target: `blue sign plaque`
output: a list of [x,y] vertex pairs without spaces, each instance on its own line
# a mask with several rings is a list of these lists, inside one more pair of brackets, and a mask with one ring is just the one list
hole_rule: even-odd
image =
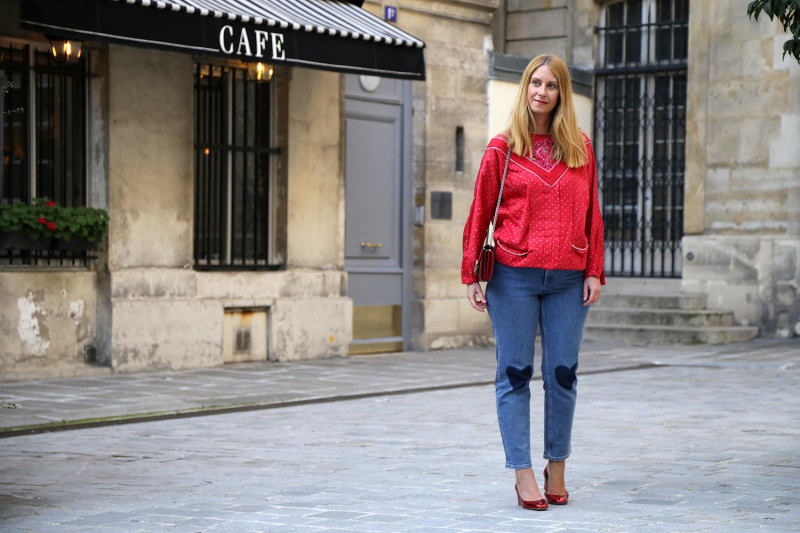
[[384,17],[386,21],[395,22],[397,21],[397,8],[392,6],[385,6],[385,15]]

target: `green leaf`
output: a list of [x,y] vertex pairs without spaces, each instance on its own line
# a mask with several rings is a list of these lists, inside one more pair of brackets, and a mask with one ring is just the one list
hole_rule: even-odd
[[753,18],[757,21],[759,15],[761,11],[760,1],[753,1],[748,4],[747,9],[747,13],[749,17]]
[[[0,204],[0,231],[12,231],[21,230],[33,238],[43,236],[47,238],[53,237],[66,240],[76,236],[82,236],[90,239],[95,242],[99,242],[103,236],[107,235],[109,216],[106,210],[82,207],[46,206],[49,199],[45,198],[33,198],[30,203],[16,202],[10,205],[6,204]],[[49,230],[38,220],[41,217],[55,224],[56,230]]]

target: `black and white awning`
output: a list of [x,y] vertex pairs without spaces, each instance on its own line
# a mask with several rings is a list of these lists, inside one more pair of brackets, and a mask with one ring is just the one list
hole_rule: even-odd
[[426,44],[362,9],[359,2],[334,0],[20,0],[22,26],[55,37],[83,40],[97,40],[180,51],[199,55],[223,57],[252,62],[282,63],[304,67],[399,78],[424,79],[425,73],[423,50]]

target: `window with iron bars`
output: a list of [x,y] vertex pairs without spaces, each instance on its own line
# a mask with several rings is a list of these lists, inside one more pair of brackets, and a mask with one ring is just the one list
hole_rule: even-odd
[[195,211],[194,260],[196,269],[227,269],[231,270],[274,269],[281,266],[274,248],[274,155],[280,151],[271,147],[273,109],[272,82],[249,76],[248,69],[225,65],[197,63],[195,67]]
[[689,0],[626,0],[605,5],[598,33],[600,37],[599,64],[595,72],[595,122],[594,143],[598,164],[598,177],[605,229],[607,274],[622,276],[679,277],[682,269],[681,244],[683,225],[687,58]]
[[[0,203],[9,204],[21,201],[28,203],[34,198],[46,197],[60,205],[74,207],[87,205],[86,137],[87,133],[86,103],[88,98],[86,56],[70,63],[56,62],[48,47],[0,42],[0,86],[7,88],[0,97],[0,144],[3,153],[0,162]],[[86,266],[91,258],[85,251],[15,249],[0,245],[0,265]]]

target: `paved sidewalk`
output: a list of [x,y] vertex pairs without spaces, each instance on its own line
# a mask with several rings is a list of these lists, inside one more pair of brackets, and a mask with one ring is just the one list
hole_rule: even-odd
[[[259,404],[259,410],[17,436],[0,442],[0,529],[3,533],[76,532],[108,533],[411,532],[421,533],[594,532],[779,532],[800,530],[800,401],[800,341],[757,341],[741,345],[661,348],[618,348],[594,345],[584,349],[573,445],[568,471],[569,505],[535,513],[516,506],[512,473],[504,468],[491,384],[484,384],[493,367],[491,350],[405,354],[277,365],[240,365],[212,370],[14,384],[0,387],[1,395],[24,405],[10,415],[31,410],[16,421],[67,420],[102,400],[109,414],[187,409],[208,404],[223,406]],[[534,460],[541,483],[541,387],[532,384]],[[129,393],[138,393],[139,402],[125,401]],[[266,408],[284,401],[282,408]]]
[[[488,384],[494,379],[494,349],[463,349],[419,353],[415,352],[284,363],[249,363],[197,370],[108,375],[0,384],[0,400],[19,405],[17,409],[0,409],[0,437],[50,430],[143,420],[155,420],[296,405],[313,402],[350,399],[368,396]],[[780,340],[760,339],[749,343],[709,346],[614,346],[607,343],[585,342],[582,350],[579,375],[669,364],[693,365],[709,363],[744,362],[781,368],[800,364],[800,339]]]

